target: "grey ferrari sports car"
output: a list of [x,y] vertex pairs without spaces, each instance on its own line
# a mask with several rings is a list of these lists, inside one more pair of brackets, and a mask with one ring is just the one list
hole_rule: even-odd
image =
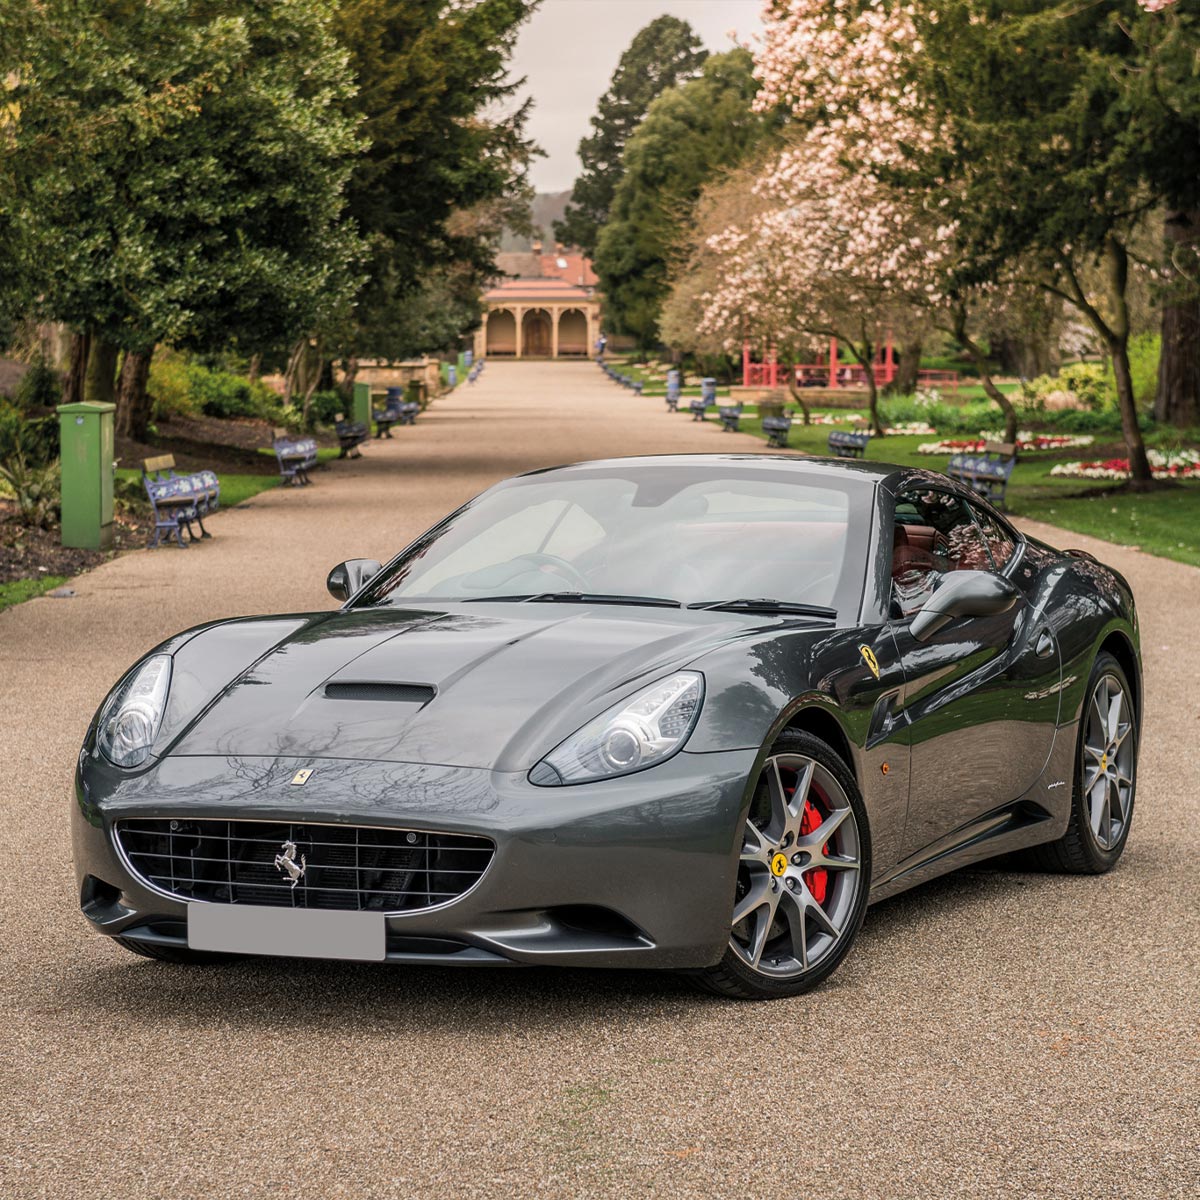
[[503,481],[445,518],[387,564],[350,559],[328,575],[336,611],[215,621],[173,637],[137,662],[101,704],[78,758],[73,826],[80,904],[92,926],[135,953],[179,963],[260,954],[431,964],[543,964],[681,969],[723,994],[756,999],[797,994],[824,979],[847,953],[870,903],[982,858],[1013,854],[1044,869],[1100,874],[1118,862],[1132,823],[1142,690],[1137,616],[1128,583],[1085,552],[1056,550],[1020,533],[985,502],[936,473],[865,463],[746,454],[601,460]]

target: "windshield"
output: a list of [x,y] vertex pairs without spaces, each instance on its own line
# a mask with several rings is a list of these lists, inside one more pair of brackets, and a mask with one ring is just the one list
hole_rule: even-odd
[[723,464],[581,468],[515,479],[484,493],[418,541],[372,583],[361,604],[398,603],[419,600],[571,599],[571,593],[620,600],[645,598],[686,605],[761,598],[858,612],[872,488],[867,481]]

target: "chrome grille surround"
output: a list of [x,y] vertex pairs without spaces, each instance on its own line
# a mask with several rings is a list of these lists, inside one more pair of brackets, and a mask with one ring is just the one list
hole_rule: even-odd
[[[482,836],[381,827],[291,822],[175,818],[123,818],[113,825],[114,845],[129,871],[151,890],[184,901],[394,913],[408,913],[440,907],[461,898],[479,882],[494,857],[495,843]],[[288,842],[295,846],[294,859],[304,870],[293,886],[288,872],[275,864]]]

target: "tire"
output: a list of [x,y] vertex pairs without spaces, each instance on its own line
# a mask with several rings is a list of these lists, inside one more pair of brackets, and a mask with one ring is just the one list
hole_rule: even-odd
[[112,939],[115,943],[131,953],[144,958],[180,965],[199,965],[228,962],[229,956],[220,954],[193,950],[186,947],[155,944],[117,936]]
[[[773,744],[757,780],[742,837],[729,943],[719,964],[692,974],[698,986],[724,996],[749,1000],[765,1000],[799,995],[817,986],[833,972],[850,949],[865,914],[870,886],[870,834],[865,806],[851,771],[830,746],[810,733],[787,730]],[[803,788],[804,804],[794,807]]]
[[[1071,812],[1067,829],[1061,838],[1026,851],[1022,862],[1037,869],[1068,874],[1101,874],[1110,871],[1119,860],[1127,841],[1134,811],[1138,741],[1138,723],[1128,679],[1113,655],[1103,652],[1097,656],[1089,678],[1083,712],[1080,719],[1074,769]],[[1112,723],[1118,749],[1112,750],[1113,737],[1107,738],[1104,758],[1097,761],[1096,734],[1100,731],[1098,693],[1107,680],[1110,713],[1114,686],[1119,692],[1123,706]],[[1119,821],[1097,819],[1096,786],[1090,791],[1085,784],[1098,773],[1106,781],[1109,812],[1119,816]],[[1121,778],[1128,781],[1122,788]]]

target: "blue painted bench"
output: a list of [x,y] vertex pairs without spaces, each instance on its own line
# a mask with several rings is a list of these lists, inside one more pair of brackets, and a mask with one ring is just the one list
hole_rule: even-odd
[[[185,528],[191,542],[212,536],[204,526],[203,518],[220,508],[220,487],[218,477],[210,469],[184,475],[176,474],[173,454],[144,459],[142,466],[142,477],[154,518],[154,532],[151,547],[159,546],[163,532],[174,537],[180,548],[186,548],[182,535]],[[199,539],[191,526],[194,521],[201,531]]]
[[702,396],[691,400],[689,404],[689,410],[692,412],[694,421],[703,421],[708,407],[708,401]]
[[783,416],[767,416],[762,419],[762,430],[768,434],[768,445],[779,448],[787,448],[789,443],[789,435],[793,417],[785,415]]
[[949,477],[967,485],[978,494],[1001,507],[1005,505],[1006,489],[1017,460],[1017,450],[1015,445],[1010,443],[986,443],[982,453],[964,453],[951,456],[946,472]]
[[743,404],[739,403],[735,406],[724,406],[719,408],[719,415],[723,431],[728,432],[738,432],[740,419],[743,412]]
[[388,387],[384,408],[373,411],[373,417],[376,427],[375,438],[392,438],[391,430],[394,425],[415,425],[416,418],[421,409],[418,401],[405,401],[404,396],[404,389],[397,387]]
[[286,429],[276,428],[273,432],[273,448],[278,461],[282,479],[295,486],[302,486],[311,483],[307,472],[318,463],[317,444],[314,439],[293,437]]
[[343,413],[338,413],[335,417],[335,432],[338,438],[341,450],[340,458],[361,457],[360,446],[371,438],[368,427],[364,423],[348,421]]
[[829,434],[828,447],[833,454],[841,458],[862,458],[868,445],[870,437],[869,432],[855,432],[835,430]]

